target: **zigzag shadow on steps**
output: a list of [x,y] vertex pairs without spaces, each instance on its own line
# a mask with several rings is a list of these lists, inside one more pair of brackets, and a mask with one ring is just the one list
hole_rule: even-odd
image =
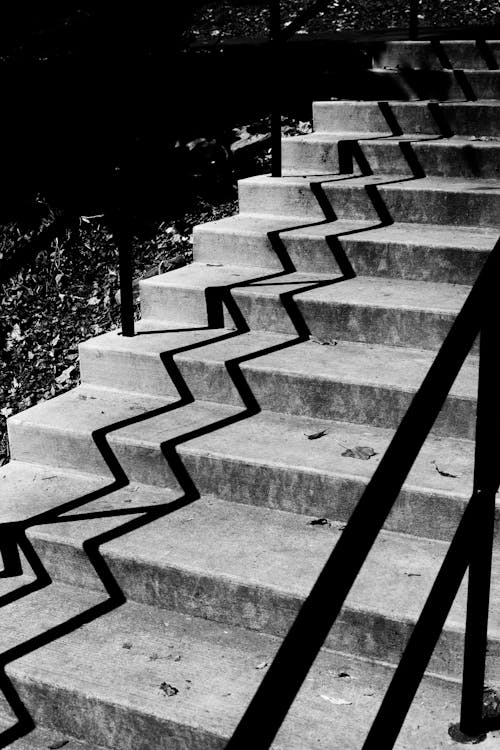
[[[166,504],[79,514],[67,518],[64,514],[83,507],[128,485],[129,480],[107,439],[109,433],[168,413],[196,401],[174,360],[174,356],[207,345],[202,342],[162,353],[161,358],[166,371],[178,391],[179,399],[167,405],[96,430],[91,434],[96,446],[111,472],[113,481],[105,487],[9,527],[28,559],[35,575],[35,582],[12,593],[0,605],[13,602],[34,591],[49,585],[53,582],[24,533],[30,526],[131,515],[141,514],[116,527],[84,541],[83,548],[105,590],[107,598],[102,602],[6,651],[0,656],[0,686],[17,719],[17,723],[0,734],[0,747],[4,747],[33,729],[33,721],[4,671],[7,664],[70,633],[121,606],[127,600],[100,551],[100,546],[198,501],[200,493],[176,450],[179,444],[238,422],[258,413],[260,407],[240,367],[244,362],[308,341],[310,332],[294,300],[295,294],[352,278],[355,273],[339,241],[340,235],[331,235],[325,239],[338,264],[342,276],[313,283],[282,293],[279,297],[296,330],[297,336],[289,341],[225,361],[225,368],[243,403],[243,410],[237,414],[184,433],[162,443],[160,448],[182,491],[181,497]],[[268,233],[269,239],[282,265],[283,270],[253,280],[205,289],[208,323],[207,330],[222,327],[225,307],[234,321],[236,330],[211,339],[210,343],[227,340],[249,332],[249,328],[231,293],[236,288],[274,279],[293,273],[296,269],[279,234],[297,226]],[[330,223],[335,216],[320,183],[311,183],[311,188],[325,214],[325,220],[313,224]],[[376,191],[366,190],[380,217],[380,222],[370,229],[392,223]],[[14,545],[10,544],[5,549],[5,568],[17,571],[18,564]]]
[[[298,310],[292,303],[293,295],[319,285],[315,283],[280,295],[285,308],[292,313],[298,336],[289,342],[279,344],[226,362],[225,366],[241,397],[245,409],[236,415],[182,434],[161,444],[161,450],[183,492],[181,497],[168,504],[68,516],[63,515],[89,504],[127,486],[129,480],[107,440],[109,434],[123,428],[160,416],[194,402],[194,398],[174,360],[174,355],[207,345],[203,342],[162,353],[161,359],[180,396],[175,402],[140,415],[122,420],[94,431],[92,435],[95,444],[113,476],[113,481],[104,487],[25,520],[8,526],[9,540],[2,548],[4,556],[4,573],[18,575],[20,564],[18,545],[22,548],[35,576],[34,581],[3,597],[0,606],[5,606],[51,584],[52,580],[25,534],[30,526],[127,515],[140,515],[115,528],[86,540],[83,544],[83,548],[106,592],[107,598],[91,608],[4,652],[0,658],[0,687],[17,719],[15,724],[0,734],[0,746],[4,747],[33,729],[34,723],[5,672],[7,664],[72,632],[86,624],[111,612],[125,602],[125,596],[111,573],[99,548],[104,544],[178,510],[198,500],[200,494],[176,451],[176,445],[237,422],[259,412],[260,408],[239,367],[242,362],[307,340],[310,336]],[[231,295],[231,288],[241,286],[244,282],[221,288],[207,288],[206,295],[209,330],[223,325],[223,304],[233,318],[237,330],[221,335],[210,342],[223,341],[248,332],[249,328]],[[254,279],[255,283],[285,275],[294,269],[284,247],[278,248],[283,267],[282,271]],[[343,277],[334,279],[336,284]]]

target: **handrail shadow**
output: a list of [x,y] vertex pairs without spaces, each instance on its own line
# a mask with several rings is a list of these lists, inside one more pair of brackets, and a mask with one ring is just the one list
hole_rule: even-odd
[[[487,317],[493,310],[492,301],[500,271],[500,239],[485,263],[474,286],[356,507],[335,547],[303,605],[227,746],[227,750],[268,750],[311,667],[314,662],[394,504],[410,470],[445,401],[451,387]],[[485,501],[481,480],[476,474],[474,493],[458,529],[376,719],[362,750],[393,747],[464,574],[473,557],[471,540],[478,527],[477,518]],[[489,466],[488,491],[494,496],[500,482],[500,470]],[[490,529],[486,527],[484,543],[488,549]]]
[[[92,437],[113,478],[107,486],[24,520],[4,526],[0,548],[4,558],[4,574],[18,575],[21,571],[18,546],[22,549],[35,575],[35,580],[2,597],[0,606],[5,606],[51,584],[52,580],[26,536],[27,529],[31,526],[102,518],[135,516],[121,525],[84,541],[83,548],[106,592],[107,599],[19,645],[6,650],[0,657],[0,686],[17,719],[17,723],[0,734],[0,747],[4,747],[33,729],[33,721],[18,696],[5,671],[7,664],[65,635],[121,606],[126,599],[99,549],[103,544],[177,511],[199,499],[200,493],[176,450],[179,444],[245,419],[259,412],[260,407],[240,368],[245,361],[293,346],[310,338],[310,332],[293,298],[298,293],[345,280],[356,275],[339,243],[332,250],[342,274],[338,277],[305,284],[280,294],[279,298],[298,333],[292,339],[225,361],[225,367],[242,400],[244,409],[236,414],[182,434],[162,443],[160,448],[182,491],[182,496],[165,504],[134,508],[65,515],[127,486],[129,479],[107,439],[112,432],[163,415],[192,403],[195,399],[174,359],[175,355],[248,333],[249,328],[231,293],[236,288],[282,277],[296,270],[277,231],[269,233],[269,239],[283,267],[280,271],[253,279],[219,287],[207,288],[205,293],[208,319],[207,331],[224,326],[224,306],[234,320],[235,330],[210,339],[174,349],[161,354],[161,360],[179,395],[178,399],[166,405],[95,430]],[[327,207],[317,185],[313,191],[326,212],[324,220],[313,224],[332,222],[332,213]]]

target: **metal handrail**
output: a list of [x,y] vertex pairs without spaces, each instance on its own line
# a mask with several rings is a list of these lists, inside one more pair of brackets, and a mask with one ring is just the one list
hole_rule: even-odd
[[500,469],[496,452],[496,438],[500,424],[500,398],[495,380],[496,334],[496,309],[494,303],[500,271],[500,239],[486,261],[463,307],[452,326],[431,367],[350,518],[334,549],[277,653],[255,695],[227,745],[227,750],[267,750],[271,745],[299,690],[327,637],[421,449],[476,338],[480,334],[479,371],[473,492],[439,573],[362,750],[389,750],[394,744],[425,671],[467,568],[469,573],[460,728],[465,735],[475,736],[493,727],[483,717],[483,697],[487,642],[487,632],[495,511],[495,496],[500,484]]

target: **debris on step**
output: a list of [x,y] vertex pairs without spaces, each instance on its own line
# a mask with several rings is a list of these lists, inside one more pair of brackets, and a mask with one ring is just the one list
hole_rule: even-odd
[[325,429],[324,430],[314,433],[310,434],[304,433],[304,434],[308,439],[309,440],[315,440],[327,435],[328,431],[329,430]]
[[483,714],[485,718],[498,720],[500,717],[500,689],[485,686],[483,694]]
[[330,696],[322,694],[321,693],[321,698],[334,705],[352,705],[352,701],[349,701],[341,698],[337,698]]
[[160,689],[166,696],[171,697],[177,695],[180,691],[175,687],[166,682],[162,682],[160,685]]
[[314,519],[308,523],[310,524],[308,525],[315,526],[331,526],[331,522],[326,518],[319,518],[318,519]]
[[368,460],[374,456],[379,455],[372,447],[366,446],[356,446],[353,448],[347,448],[341,455],[344,457],[348,457],[357,459],[362,460]]
[[449,478],[458,478],[462,475],[458,474],[455,474],[447,471],[439,467],[436,461],[431,461],[434,465],[436,470],[441,476]]

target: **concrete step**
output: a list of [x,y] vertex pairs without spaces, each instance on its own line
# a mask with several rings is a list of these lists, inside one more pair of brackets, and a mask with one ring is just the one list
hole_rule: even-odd
[[405,67],[438,70],[445,68],[450,69],[498,69],[500,65],[500,40],[435,40],[386,42],[382,44],[373,45],[372,54],[373,65],[377,68],[388,68]]
[[329,174],[342,171],[349,173],[394,173],[400,175],[477,178],[498,178],[500,174],[500,140],[484,141],[457,136],[442,139],[438,136],[422,135],[388,136],[384,134],[335,133],[317,133],[282,140],[283,171],[285,175],[299,174],[306,175]]
[[187,399],[161,399],[148,395],[81,385],[75,389],[9,418],[8,427],[12,459],[22,462],[59,467],[102,477],[106,487],[122,483],[128,479],[158,486],[179,486],[179,475],[175,457],[175,443],[211,431],[232,421],[245,418],[247,412],[239,407],[206,403],[186,404]]
[[348,76],[339,76],[337,72],[324,75],[324,85],[332,97],[343,99],[349,98],[364,100],[387,100],[414,101],[429,99],[441,101],[475,101],[479,99],[500,99],[500,70],[439,70],[417,69],[409,67],[401,67],[396,70],[380,69],[351,71]]
[[320,101],[313,103],[314,130],[320,132],[344,132],[400,134],[431,134],[449,137],[455,135],[499,138],[499,114],[500,102],[495,100],[470,102],[462,101],[449,102],[423,101],[404,102],[396,101]]
[[12,459],[81,471],[105,478],[109,482],[113,481],[114,464],[108,446],[107,433],[131,423],[138,423],[154,414],[165,411],[167,400],[141,394],[128,394],[118,390],[87,387],[79,387],[17,414],[8,420],[7,425]]
[[[343,341],[325,347],[313,340],[304,341],[290,335],[255,332],[240,334],[233,332],[224,340],[175,356],[176,382],[181,392],[188,388],[188,394],[181,399],[163,397],[168,405],[157,408],[158,399],[139,396],[131,398],[117,390],[115,397],[122,405],[125,419],[131,414],[127,411],[129,400],[138,411],[130,421],[131,429],[144,422],[156,424],[155,417],[162,419],[191,398],[214,402],[215,411],[223,404],[230,408],[230,416],[240,414],[242,418],[258,409],[386,427],[397,427],[434,359],[434,352]],[[103,436],[96,430],[104,427],[109,434],[107,440],[127,433],[128,421],[110,418],[99,408],[109,396],[104,388],[94,402],[79,401],[86,389],[64,394],[61,401],[45,402],[10,418],[9,429],[13,458],[79,469],[82,460],[90,471],[103,475],[109,473]],[[474,435],[477,371],[476,358],[472,357],[465,363],[433,428],[436,434],[469,439]],[[212,423],[211,411],[194,404],[188,409],[178,410],[188,421],[182,430],[201,429]],[[86,432],[85,446],[79,447],[80,421],[87,431],[94,431],[94,439]],[[51,431],[50,442],[43,436],[46,429]]]
[[[35,501],[27,534],[51,579],[103,593],[103,585],[88,540],[100,540],[99,553],[124,595],[133,601],[271,634],[284,636],[294,615],[340,535],[342,524],[310,525],[314,517],[253,506],[234,504],[208,496],[181,508],[172,504],[175,494],[142,486],[129,486],[70,509],[65,506],[68,477],[53,476],[52,496],[60,495],[52,517],[41,514],[46,504]],[[444,543],[384,532],[376,543],[346,603],[343,616],[329,637],[328,645],[336,650],[384,661],[396,662],[448,546]],[[454,606],[431,669],[448,676],[459,676],[459,653],[465,603],[465,586]],[[489,681],[498,681],[499,627],[495,614],[500,567],[500,558],[494,557]],[[6,479],[17,478],[17,495],[33,494],[32,485],[40,475],[41,467],[18,466]],[[2,510],[1,519],[19,512],[14,494]],[[452,534],[461,514],[458,506],[447,518],[448,532]],[[83,490],[84,478],[75,476],[74,492]],[[150,508],[165,511],[163,517],[148,518]],[[40,631],[40,624],[33,623],[29,635],[33,637]],[[131,529],[128,521],[142,518],[144,522]],[[33,596],[43,601],[43,589]],[[426,446],[428,461],[432,447]],[[54,616],[47,625],[55,625]]]
[[416,223],[443,224],[457,226],[500,226],[500,180],[473,180],[432,177],[416,178],[392,175],[355,176],[333,174],[322,176],[317,179],[297,176],[293,177],[274,178],[266,175],[248,178],[239,182],[240,212],[250,214],[271,214],[297,216],[301,212],[313,219],[348,219],[373,221],[374,226],[386,225],[395,222],[403,222],[410,217]]
[[[58,474],[52,467],[58,463],[62,468],[91,473],[93,466],[85,449],[92,444],[92,427],[96,418],[89,404],[79,420],[80,430],[73,438],[73,452],[60,450],[72,426],[69,416],[55,431],[53,415],[38,410],[36,427],[30,430],[29,422],[11,426],[16,467],[19,461],[44,464],[46,471],[35,465],[36,487],[26,494],[26,502],[20,503],[18,483],[4,470],[3,475],[11,490],[6,497],[7,506],[19,505],[19,515],[8,521],[22,521],[40,512],[46,513],[57,507],[60,495],[65,493],[69,509],[101,497],[105,499],[125,480],[178,490],[179,486],[191,497],[194,489],[187,481],[189,477],[199,492],[212,493],[229,500],[267,505],[287,510],[344,520],[358,499],[393,435],[389,428],[266,412],[251,417],[243,410],[211,404],[196,403],[122,428],[108,435],[108,459],[112,455],[125,476],[114,480],[108,475],[98,476],[93,487],[84,484],[63,485],[60,493]],[[388,524],[388,528],[418,535],[447,538],[470,493],[472,470],[472,447],[469,442],[430,435]],[[363,461],[350,453],[355,446],[369,446],[375,454]],[[189,473],[182,475],[178,465],[178,454]],[[310,441],[307,436],[318,434],[320,438]]]
[[[395,433],[391,429],[265,412],[246,418],[221,421],[227,410],[216,410],[221,420],[217,425],[215,405],[198,404],[184,409],[187,414],[211,409],[213,429],[178,443],[176,450],[199,493],[216,495],[222,499],[346,521]],[[473,469],[473,442],[429,435],[387,522],[389,530],[448,541],[471,494]],[[143,491],[138,495],[117,487],[109,478],[75,474],[64,470],[13,461],[1,473],[5,489],[2,510],[3,522],[40,522],[58,510],[67,513],[91,502],[93,508],[105,509],[141,507]],[[112,451],[132,481],[167,486],[175,492],[180,482],[165,467],[171,456],[160,449],[163,441],[182,434],[187,416],[179,410],[136,425],[109,436]],[[357,446],[368,446],[373,454],[364,460],[351,452]],[[159,489],[154,502],[168,502],[168,490]],[[153,504],[152,489],[148,493],[148,504]],[[307,438],[311,435],[321,436],[312,441]]]
[[[194,259],[214,269],[224,264],[246,266],[258,277],[268,274],[270,269],[283,268],[283,257],[300,272],[336,273],[340,270],[335,254],[339,245],[356,273],[365,276],[395,277],[416,280],[465,284],[473,283],[487,255],[493,248],[498,238],[498,229],[485,227],[455,227],[440,225],[398,223],[373,229],[373,224],[360,221],[309,222],[305,219],[269,215],[265,216],[240,214],[196,227],[194,231]],[[173,319],[179,314],[169,306],[167,296],[163,292],[163,285],[169,285],[169,275],[164,275],[141,282],[141,304],[145,317]]]
[[[160,282],[166,300],[154,314],[173,312],[182,315],[185,328],[208,325],[210,309],[218,303],[206,300],[206,287],[211,288],[214,299],[218,288],[220,300],[230,297],[237,304],[238,316],[227,310],[219,323],[229,328],[241,325],[240,315],[249,329],[285,333],[305,333],[326,342],[338,339],[431,349],[438,349],[470,291],[469,286],[371,277],[346,278],[340,274],[286,273],[279,275],[269,270],[267,276],[254,275],[258,280],[237,281],[248,274],[248,269],[231,266],[216,267],[194,263],[169,273]],[[86,365],[90,357],[110,383],[114,375],[106,373],[106,353],[109,341],[113,352],[120,348],[135,353],[137,344],[112,333],[92,340],[81,346],[80,352],[82,379],[93,382]],[[141,323],[138,348],[147,337],[158,354],[173,350],[184,344],[182,333],[146,334],[147,330],[156,330],[162,326],[153,320]],[[134,372],[142,379],[142,369],[134,367]],[[164,372],[159,374],[161,384],[165,379]],[[192,333],[188,332],[185,339],[186,346]]]
[[[62,519],[58,522],[30,528],[27,535],[53,580],[102,592],[103,586],[92,564],[93,556],[88,541],[108,534],[112,519],[115,524],[114,538],[99,545],[99,553],[119,589],[128,600],[223,624],[278,636],[285,635],[342,532],[336,525],[311,526],[312,517],[220,501],[213,498],[203,498],[127,533],[123,518]],[[332,630],[325,645],[343,653],[393,664],[397,663],[446,553],[447,543],[382,532],[372,549],[346,601],[341,618]],[[431,672],[455,679],[460,677],[467,589],[465,584],[458,595],[429,667]],[[494,557],[487,684],[497,684],[500,680],[500,619],[498,615],[500,558]]]
[[[222,750],[258,686],[281,641],[277,638],[128,602],[8,665],[7,672],[19,695],[37,724],[113,750],[133,750],[153,747],[162,750]],[[391,670],[327,651],[319,656],[272,748],[276,750],[310,750],[331,744],[351,750],[360,746],[376,713],[391,676]],[[396,745],[399,750],[412,750],[416,735],[423,750],[434,750],[437,742],[448,745],[448,725],[457,720],[460,705],[456,685],[428,678],[420,690]],[[55,615],[65,621],[71,609],[89,607],[88,594],[65,585],[51,586],[35,610],[31,599],[24,599],[7,613],[8,643],[24,642],[32,617],[46,619]]]

